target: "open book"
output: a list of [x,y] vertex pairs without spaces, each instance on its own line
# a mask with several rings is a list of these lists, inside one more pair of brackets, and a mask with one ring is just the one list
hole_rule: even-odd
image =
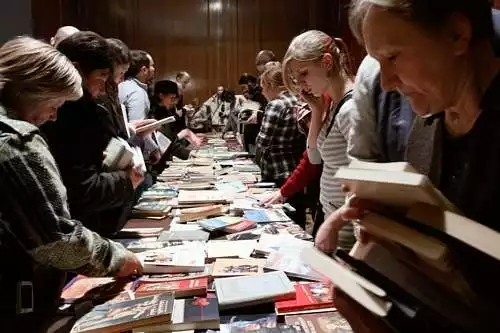
[[121,138],[117,137],[118,138],[111,138],[110,142],[104,152],[105,157],[103,161],[103,165],[110,171],[115,171],[124,170],[130,167],[134,167],[144,173],[146,170],[145,162],[140,148],[136,147],[131,147],[128,142]]

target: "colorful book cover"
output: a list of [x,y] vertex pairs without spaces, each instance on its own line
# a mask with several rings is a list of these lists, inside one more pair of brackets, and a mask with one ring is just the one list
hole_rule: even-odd
[[235,233],[240,232],[254,228],[256,226],[256,222],[247,220],[245,220],[241,222],[224,228],[224,231],[228,233]]
[[120,294],[123,290],[127,288],[127,283],[122,281],[115,281],[114,278],[91,278],[80,275],[71,280],[64,288],[60,298],[66,303],[70,303],[76,300],[99,300],[110,299]]
[[137,297],[151,295],[166,292],[173,292],[176,298],[194,296],[202,296],[206,295],[208,283],[208,277],[203,277],[203,278],[159,282],[139,280],[135,283],[135,292]]
[[237,315],[225,317],[221,318],[220,333],[243,333],[252,332],[261,329],[267,329],[269,330],[275,328],[277,324],[276,314],[256,314],[254,315]]
[[219,328],[219,323],[220,319],[219,314],[219,308],[217,298],[213,297],[197,297],[188,299],[174,300],[174,312],[172,318],[173,325],[184,323],[192,323],[215,322],[213,329]]
[[277,314],[285,314],[290,312],[294,312],[327,308],[334,308],[333,291],[333,285],[331,284],[318,282],[304,283],[300,283],[296,282],[294,285],[296,292],[296,299],[276,302],[275,306]]
[[309,314],[286,316],[285,321],[288,325],[299,326],[303,329],[305,333],[353,333],[353,331],[346,319],[341,316],[339,312],[326,312],[322,313]]
[[71,331],[73,333],[88,332],[86,333],[95,332],[124,331],[143,326],[157,324],[166,323],[171,320],[174,298],[171,293],[165,293],[152,296],[138,298],[134,300],[127,301],[110,304],[105,304],[96,307],[90,312],[77,321]]
[[293,236],[298,239],[305,240],[313,240],[313,237],[298,225],[292,222],[275,222],[269,224],[265,226],[263,232],[273,234],[289,234]]

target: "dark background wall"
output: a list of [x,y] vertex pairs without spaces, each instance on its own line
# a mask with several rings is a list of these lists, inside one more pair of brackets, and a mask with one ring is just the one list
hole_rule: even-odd
[[49,39],[60,25],[74,25],[81,29],[90,29],[106,37],[116,37],[121,39],[132,48],[144,49],[151,53],[156,62],[157,73],[158,78],[169,78],[181,70],[186,70],[193,76],[194,82],[191,91],[187,92],[186,103],[195,96],[205,99],[220,85],[236,89],[239,76],[244,72],[255,73],[255,54],[261,49],[271,49],[281,58],[284,54],[289,43],[294,36],[308,29],[319,29],[333,35],[343,37],[351,47],[358,61],[361,57],[360,50],[350,36],[347,24],[347,5],[350,0],[85,0],[32,0],[33,32],[36,37]]
[[14,36],[23,35],[31,35],[32,30],[31,0],[0,0],[0,45]]

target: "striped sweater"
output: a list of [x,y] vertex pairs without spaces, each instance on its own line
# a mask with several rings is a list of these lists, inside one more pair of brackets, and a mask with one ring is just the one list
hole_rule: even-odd
[[[329,215],[344,204],[346,195],[342,192],[340,183],[333,178],[340,166],[347,166],[349,162],[347,151],[348,137],[351,126],[351,113],[354,108],[354,103],[351,98],[344,103],[335,117],[333,126],[326,137],[327,130],[333,118],[336,105],[333,104],[320,132],[318,138],[318,149],[321,155],[323,162],[323,169],[320,181],[320,199],[326,219]],[[349,224],[342,228],[339,237],[339,248],[344,249],[350,249],[355,242],[352,223]]]

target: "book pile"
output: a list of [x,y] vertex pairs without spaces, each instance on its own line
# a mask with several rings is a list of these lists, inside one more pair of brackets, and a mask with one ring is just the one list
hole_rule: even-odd
[[[275,185],[271,183],[258,183],[253,162],[240,157],[233,160],[218,159],[218,154],[229,150],[220,139],[208,137],[207,142],[212,145],[205,156],[186,161],[173,161],[162,177],[162,181],[144,192],[134,210],[142,219],[131,220],[119,234],[127,236],[115,240],[136,253],[144,268],[144,275],[126,284],[110,279],[96,279],[79,276],[66,287],[62,297],[65,303],[74,305],[76,301],[90,301],[94,308],[75,324],[73,332],[162,332],[200,330],[217,330],[233,332],[237,326],[242,327],[258,319],[234,316],[264,314],[266,328],[303,332],[350,332],[349,326],[336,312],[333,296],[333,286],[328,278],[300,259],[301,249],[313,247],[312,237],[291,221],[285,212],[293,211],[293,207],[263,208],[260,203]],[[247,165],[246,171],[231,170],[228,174],[217,176],[217,170],[233,168]],[[190,189],[189,185],[206,183],[208,188]],[[251,189],[264,189],[259,194]]]
[[456,207],[451,203],[431,184],[430,180],[406,163],[377,164],[355,161],[348,166],[338,170],[336,178],[358,197],[369,201],[370,211],[358,222],[371,241],[357,244],[349,254],[338,250],[336,258],[329,257],[312,248],[303,248],[299,257],[323,275],[327,276],[340,289],[373,314],[381,319],[396,332],[459,332],[499,332],[498,318],[492,313],[498,313],[497,283],[491,280],[490,273],[500,270],[500,233],[462,216]]

